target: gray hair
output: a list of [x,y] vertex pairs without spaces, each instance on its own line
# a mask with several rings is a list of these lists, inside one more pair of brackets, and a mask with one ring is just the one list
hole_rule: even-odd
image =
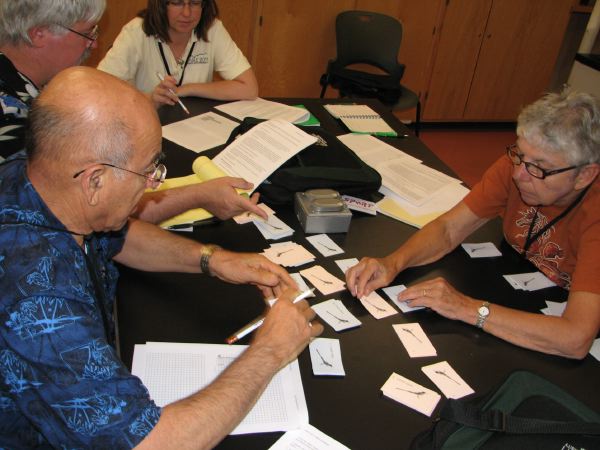
[[[29,129],[27,135],[27,154],[30,161],[42,159],[50,159],[57,163],[66,165],[70,162],[75,161],[82,164],[99,163],[107,163],[126,168],[134,152],[130,128],[118,118],[112,117],[105,119],[100,118],[92,112],[70,111],[45,102],[41,102],[36,99],[33,104],[29,117]],[[115,176],[120,177],[126,175],[120,171],[115,171]]]
[[566,89],[559,93],[549,93],[523,109],[518,118],[517,129],[517,135],[523,138],[531,144],[542,149],[563,154],[570,165],[579,165],[595,163],[600,163],[600,101],[591,94],[579,92],[570,92]]
[[68,32],[64,27],[69,27],[78,22],[95,22],[99,21],[105,9],[106,0],[0,0],[0,45],[7,45],[32,44],[27,32],[32,28],[39,26],[48,26],[53,33],[59,34]]

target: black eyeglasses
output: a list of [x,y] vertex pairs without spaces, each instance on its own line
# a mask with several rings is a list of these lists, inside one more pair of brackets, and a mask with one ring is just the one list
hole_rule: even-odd
[[90,41],[90,45],[98,39],[99,33],[99,26],[97,23],[92,29],[89,34],[83,33],[75,30],[69,27],[67,27],[60,25],[63,28],[69,31]]
[[544,169],[533,163],[523,161],[522,156],[518,151],[518,146],[515,144],[511,144],[506,147],[507,154],[512,163],[516,165],[524,164],[526,171],[532,176],[539,179],[544,179],[549,176],[564,172],[578,168],[583,165],[577,165],[571,166],[564,168],[559,169],[549,170]]
[[[101,165],[107,166],[128,172],[145,178],[150,184],[151,189],[156,189],[160,187],[164,181],[166,177],[167,169],[165,165],[161,163],[155,163],[153,168],[147,174],[143,174],[108,163],[98,163]],[[73,175],[73,178],[76,178],[82,174],[87,169],[83,169]]]

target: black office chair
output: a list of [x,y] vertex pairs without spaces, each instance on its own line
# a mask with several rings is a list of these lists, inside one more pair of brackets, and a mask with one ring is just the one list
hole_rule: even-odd
[[[403,33],[402,25],[397,19],[383,14],[364,11],[345,11],[338,14],[336,21],[336,41],[337,53],[336,58],[328,62],[326,73],[321,76],[320,83],[322,87],[320,97],[323,98],[328,86],[338,89],[341,97],[360,97],[377,98],[394,111],[416,108],[415,133],[418,137],[420,122],[420,102],[417,94],[400,83],[405,68],[404,64],[398,63],[397,58]],[[354,64],[367,64],[382,70],[386,74],[378,74],[346,68]]]

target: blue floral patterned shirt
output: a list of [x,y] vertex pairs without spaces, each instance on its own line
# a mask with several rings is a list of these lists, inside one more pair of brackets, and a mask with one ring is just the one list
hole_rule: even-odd
[[122,249],[127,229],[111,233],[95,233],[87,238],[95,272],[90,272],[84,251],[47,207],[27,178],[24,154],[20,153],[14,161],[6,161],[0,165],[0,448],[121,449],[136,446],[157,423],[160,413],[141,381],[130,373],[118,357],[111,343],[112,329],[112,303],[115,295],[118,272],[111,259]]

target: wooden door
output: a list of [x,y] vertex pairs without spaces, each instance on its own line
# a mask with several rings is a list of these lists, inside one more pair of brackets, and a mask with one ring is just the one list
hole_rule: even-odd
[[518,113],[523,106],[533,101],[548,89],[549,84],[568,22],[572,0],[494,0],[464,116],[468,120],[488,120],[511,121],[516,120]]
[[221,0],[217,2],[219,10],[219,17],[222,22],[234,41],[252,65],[252,50],[255,25],[257,21],[258,7],[259,0]]
[[259,96],[264,97],[318,97],[320,92],[319,79],[326,69],[327,61],[335,56],[335,17],[341,11],[354,8],[355,0],[262,0],[263,5],[259,22],[253,65],[259,84]]
[[423,116],[424,120],[461,120],[467,102],[472,79],[475,71],[485,28],[492,5],[492,0],[449,0],[446,5],[430,81],[424,105]]

